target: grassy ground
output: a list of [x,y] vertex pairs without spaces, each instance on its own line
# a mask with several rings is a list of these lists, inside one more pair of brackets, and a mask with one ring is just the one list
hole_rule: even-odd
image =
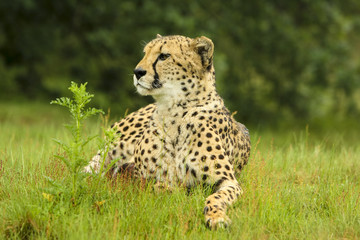
[[[207,191],[198,187],[188,196],[185,189],[178,188],[172,192],[154,192],[149,184],[138,182],[124,177],[113,181],[103,180],[100,187],[96,187],[94,182],[89,179],[90,191],[85,194],[81,203],[76,205],[43,193],[48,184],[43,176],[49,176],[59,180],[67,176],[64,166],[52,156],[60,151],[51,138],[67,139],[68,137],[62,125],[66,119],[65,114],[59,107],[36,104],[0,104],[0,238],[49,239],[360,239],[360,149],[358,145],[360,138],[356,133],[330,129],[320,134],[312,133],[311,125],[309,132],[305,127],[299,131],[257,131],[251,128],[253,148],[250,162],[239,178],[245,192],[238,202],[229,209],[228,213],[233,222],[230,228],[213,232],[205,228],[202,212]],[[87,123],[88,134],[98,133],[99,122]],[[96,144],[92,143],[86,155],[90,157],[96,150]]]

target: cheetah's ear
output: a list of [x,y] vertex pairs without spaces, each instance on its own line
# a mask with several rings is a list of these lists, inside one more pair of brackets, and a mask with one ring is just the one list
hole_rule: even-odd
[[159,33],[158,35],[157,33],[156,38],[162,38],[162,37]]
[[214,45],[212,41],[208,38],[203,36],[196,38],[193,40],[193,44],[195,51],[195,52],[199,54],[201,58],[202,64],[206,69],[206,70],[210,70],[212,66],[213,55],[214,49]]

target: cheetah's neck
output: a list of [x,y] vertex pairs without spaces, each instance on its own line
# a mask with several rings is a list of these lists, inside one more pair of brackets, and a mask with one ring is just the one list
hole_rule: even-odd
[[218,94],[215,87],[215,75],[212,73],[207,73],[203,79],[199,78],[195,79],[191,79],[195,84],[196,82],[196,87],[187,93],[171,94],[163,96],[156,98],[157,111],[155,113],[159,117],[164,118],[185,112],[189,111],[193,108],[200,107],[204,107],[209,109],[216,108],[222,108],[224,105],[222,98]]

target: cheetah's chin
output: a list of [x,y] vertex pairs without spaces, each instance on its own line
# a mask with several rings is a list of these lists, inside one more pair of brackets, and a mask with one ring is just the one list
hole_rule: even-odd
[[151,95],[151,89],[148,88],[138,83],[138,84],[135,85],[136,89],[136,90],[139,94],[144,96]]

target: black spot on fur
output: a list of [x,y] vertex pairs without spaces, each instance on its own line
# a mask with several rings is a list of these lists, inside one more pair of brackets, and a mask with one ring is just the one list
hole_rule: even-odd
[[191,173],[195,179],[197,177],[196,172],[194,169],[191,169]]

